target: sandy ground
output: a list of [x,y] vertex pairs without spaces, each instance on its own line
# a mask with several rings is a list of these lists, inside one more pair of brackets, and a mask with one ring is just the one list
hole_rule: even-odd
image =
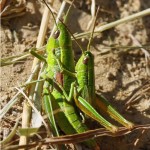
[[[149,16],[123,24],[99,34],[93,41],[91,50],[95,57],[95,73],[96,91],[102,94],[116,107],[119,112],[129,120],[136,124],[146,124],[150,123],[150,81],[149,79],[150,73],[147,68],[148,68],[144,54],[140,48],[128,49],[127,46],[137,46],[131,38],[131,34],[142,45],[148,45],[150,42],[150,17]],[[40,25],[43,9],[43,5],[42,7],[39,1],[35,2],[28,0],[24,6],[25,8],[23,16],[10,18],[11,19],[2,20],[1,33],[1,58],[21,54],[29,50],[30,48],[35,46]],[[1,93],[1,108],[15,95],[16,91],[14,88],[25,82],[30,75],[33,57],[28,57],[20,62],[7,66],[1,68],[1,85],[0,89]],[[108,23],[146,9],[150,7],[150,1],[144,0],[126,0],[122,1],[96,0],[97,3],[100,7],[100,11],[97,20],[97,27],[104,23]],[[144,131],[143,134],[141,130],[132,133],[128,135],[117,138],[105,137],[100,138],[101,150],[150,150],[150,131]],[[69,19],[68,25],[73,33],[79,33],[87,30],[88,23],[91,19],[90,10],[90,1],[85,2],[84,0],[82,2],[78,1],[75,4],[77,8],[72,8]],[[2,128],[7,128],[11,130],[11,128],[14,124],[15,118],[21,114],[23,102],[18,102],[6,115],[2,120]],[[77,59],[81,53],[77,46],[74,44],[75,55]],[[89,39],[84,39],[80,43],[85,49]],[[55,1],[54,7],[57,11],[61,3],[59,1]],[[49,31],[50,31],[52,27],[51,21],[49,24]],[[111,120],[114,124],[119,125],[112,120]],[[46,39],[50,33],[48,31]],[[139,140],[136,144],[136,141],[139,137]],[[10,14],[6,15],[10,17]]]

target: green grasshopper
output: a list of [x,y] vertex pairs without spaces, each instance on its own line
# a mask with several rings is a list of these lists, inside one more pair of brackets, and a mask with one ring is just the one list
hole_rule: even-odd
[[[74,107],[71,105],[75,102],[73,102],[73,94],[76,103],[79,108],[86,114],[99,122],[108,129],[112,131],[112,132],[116,132],[117,128],[107,121],[97,113],[97,112],[84,98],[88,100],[95,99],[93,95],[93,97],[89,94],[91,94],[95,95],[95,84],[93,84],[95,79],[94,76],[93,71],[94,73],[94,63],[89,63],[91,58],[88,56],[92,56],[92,54],[88,51],[84,52],[77,64],[76,67],[77,75],[76,73],[78,84],[79,84],[78,89],[80,89],[78,93],[77,89],[74,86],[75,76],[73,75],[75,71],[74,56],[71,47],[71,40],[69,32],[67,30],[65,25],[61,23],[57,24],[59,31],[60,32],[59,37],[54,38],[54,37],[49,39],[49,41],[47,45],[47,51],[48,55],[47,62],[48,66],[46,70],[46,75],[48,78],[52,78],[58,82],[62,87],[63,94],[56,89],[53,89],[52,93],[52,96],[49,96],[50,94],[51,93],[46,90],[44,92],[50,99],[54,108],[55,109],[59,108],[64,111],[56,115],[56,119],[60,127],[64,132],[68,134],[73,134],[71,133],[76,132],[80,133],[85,131],[88,129],[82,123],[79,117],[76,115]],[[87,73],[86,71],[88,71],[88,75],[89,75],[90,71],[89,72],[90,68],[92,70],[92,75],[91,77],[87,76],[85,76],[85,78],[88,83],[86,82],[86,87],[82,88],[82,85],[85,84],[84,80],[81,80],[83,79],[79,77],[80,72]],[[86,68],[82,70],[81,70],[80,67]],[[63,117],[64,124],[62,124],[62,119]],[[47,110],[48,114],[49,112],[53,113],[51,111]],[[91,98],[90,99],[87,95],[91,96]],[[46,105],[45,106],[47,107],[47,103],[45,103]],[[87,68],[84,66],[88,66]],[[69,125],[67,124],[71,124],[71,126]],[[54,119],[49,119],[52,120]]]
[[[73,95],[76,104],[84,113],[90,117],[91,117],[97,121],[101,124],[106,128],[111,131],[115,133],[117,131],[117,127],[116,127],[104,119],[85,99],[83,99],[80,95],[77,99],[75,95],[79,92],[76,92],[75,83],[74,73],[73,73],[75,70],[74,58],[73,53],[71,47],[71,40],[70,35],[66,28],[66,27],[63,23],[59,23],[58,26],[60,34],[58,38],[60,49],[61,47],[61,60],[59,61],[60,60],[56,58],[57,61],[60,67],[62,74],[61,84],[62,83],[63,83],[62,88],[61,88],[65,97],[68,102],[73,103]],[[68,116],[68,119],[72,119],[71,116]],[[49,61],[48,63],[50,63]],[[70,96],[67,96],[68,95]],[[76,128],[76,125],[75,126]]]
[[[92,53],[88,50],[84,51],[82,55],[77,62],[75,70],[76,70],[76,75],[78,86],[78,90],[80,94],[81,95],[77,98],[77,96],[75,99],[81,99],[81,97],[88,101],[91,105],[96,106],[97,106],[97,111],[99,108],[101,109],[106,113],[110,115],[110,116],[121,124],[129,129],[132,129],[134,125],[134,124],[125,119],[125,118],[116,111],[108,101],[108,100],[104,98],[104,97],[97,94],[95,94],[95,82],[94,63],[94,57]],[[113,132],[116,132],[116,128],[109,127],[107,123],[104,121],[99,122],[105,127]],[[93,116],[91,116],[92,118],[96,120],[97,119]],[[89,114],[88,114],[89,116],[91,115]],[[90,45],[90,42],[89,43]],[[115,130],[112,130],[113,129]]]
[[[63,90],[65,94],[64,95],[70,95],[69,98],[66,96],[65,97],[55,89],[50,94],[47,89],[45,85],[44,87],[44,99],[46,111],[47,113],[51,113],[48,106],[51,103],[47,103],[51,100],[46,100],[51,98],[52,103],[54,110],[59,108],[64,111],[63,112],[56,114],[56,119],[60,127],[64,132],[68,134],[76,133],[86,132],[87,128],[81,121],[80,117],[77,116],[79,115],[76,115],[74,107],[72,106],[73,102],[72,90],[69,90],[74,88],[74,87],[72,83],[76,80],[69,74],[68,76],[68,72],[71,72],[75,70],[74,57],[73,52],[71,48],[71,39],[70,35],[66,29],[66,27],[61,23],[60,23],[56,26],[58,26],[60,34],[58,38],[58,40],[54,38],[50,38],[46,49],[48,54],[47,61],[48,66],[46,70],[46,75],[48,78],[52,78],[57,81],[61,85],[62,83]],[[93,115],[100,123],[102,118],[105,121],[94,109],[91,105],[84,100],[81,101],[84,103],[85,111],[86,115],[90,113],[86,113],[87,111],[92,110],[91,114]],[[62,74],[59,70],[55,61],[60,62],[56,59],[58,58],[54,59],[55,55],[53,55],[54,51],[53,49],[55,49],[55,54],[57,51],[61,51],[61,62],[64,68],[66,68],[66,73]],[[108,125],[113,128],[114,126],[109,123],[106,120],[106,124],[110,124]],[[68,66],[68,59],[66,62],[66,58],[70,58],[69,62],[70,62]],[[58,45],[57,46],[58,42],[61,50],[59,50]],[[64,122],[62,125],[62,118]],[[71,127],[75,130],[70,129]],[[67,103],[66,99],[67,100],[69,101]],[[62,77],[63,75],[63,79],[61,79]],[[50,118],[50,120],[54,120],[52,119]],[[71,124],[71,126],[69,125],[67,124]],[[52,94],[52,96],[49,95]],[[55,100],[52,99],[54,98]],[[72,88],[71,87],[72,84]]]
[[[125,118],[116,111],[108,101],[106,98],[95,93],[95,80],[94,63],[94,57],[92,53],[90,51],[90,45],[92,38],[94,30],[94,26],[93,29],[91,33],[91,37],[86,51],[85,50],[84,52],[82,48],[82,54],[77,63],[76,66],[75,71],[76,69],[76,76],[78,84],[78,88],[81,96],[85,99],[92,105],[96,107],[97,105],[97,111],[100,107],[101,110],[110,115],[110,116],[121,124],[129,129],[132,129],[134,125],[134,124],[125,119]],[[95,27],[95,22],[94,25]],[[113,130],[112,132],[114,132]],[[96,22],[96,19],[95,20]]]
[[[107,113],[114,119],[129,129],[132,129],[134,125],[130,122],[126,120],[123,116],[119,114],[105,98],[97,94],[95,94],[95,82],[94,65],[94,57],[92,53],[88,50],[82,54],[82,55],[76,65],[77,78],[78,86],[80,93],[81,96],[88,101],[91,105],[96,106],[97,106],[97,110],[100,108],[102,110],[106,113]],[[114,132],[113,130],[112,132]]]
[[[58,27],[60,35],[59,35],[58,39],[53,38],[53,37],[49,39],[46,50],[48,54],[47,61],[48,66],[46,70],[46,75],[48,78],[52,78],[62,87],[61,89],[63,93],[63,94],[57,89],[54,88],[52,92],[53,98],[51,99],[53,108],[55,110],[57,109],[62,110],[56,114],[55,117],[59,126],[63,132],[64,131],[66,134],[81,133],[86,131],[89,129],[82,122],[82,121],[75,108],[73,105],[74,103],[72,94],[74,89],[74,84],[75,78],[70,75],[69,72],[71,72],[75,71],[75,68],[74,57],[71,45],[72,45],[70,35],[63,23],[58,23]],[[92,140],[91,140],[87,142],[87,145],[91,147],[91,145],[95,147],[97,147],[96,143]],[[63,69],[59,68],[62,64],[65,69]],[[61,65],[60,64],[58,59],[62,60],[61,61]],[[57,47],[58,45],[57,44],[59,43],[59,47]],[[67,57],[68,58],[70,59],[68,61]],[[97,119],[100,116],[98,115]],[[88,104],[90,106],[90,108],[92,107]]]
[[[95,94],[95,84],[94,65],[94,57],[90,51],[88,50],[86,51],[84,51],[82,55],[76,65],[76,74],[75,76],[74,72],[71,73],[69,69],[66,72],[68,62],[70,62],[71,61],[67,61],[65,65],[61,62],[58,61],[60,68],[67,74],[73,77],[76,76],[76,77],[78,85],[78,91],[79,91],[78,93],[76,89],[74,92],[74,97],[76,105],[86,114],[96,120],[102,125],[109,130],[114,133],[117,131],[117,127],[114,126],[107,121],[101,116],[97,113],[95,109],[89,105],[89,103],[94,105],[94,101],[102,109],[106,112],[113,118],[125,126],[129,129],[133,128],[133,124],[132,123],[128,121],[118,113],[104,97],[100,96]],[[66,89],[64,88],[64,90],[68,90]],[[64,66],[65,68],[65,69],[63,68]],[[87,102],[85,101],[86,99],[87,101]],[[76,94],[79,93],[81,94]]]
[[[57,58],[58,60],[59,58],[64,65],[64,66],[68,64],[68,59],[66,62],[66,58],[69,58],[71,62],[67,69],[71,68],[70,70],[71,72],[75,71],[74,55],[73,55],[71,38],[70,35],[63,24],[61,23],[60,22],[57,26],[59,30],[60,31],[55,33],[48,41],[46,48],[47,55],[48,55],[46,60],[47,64],[47,68],[45,70],[44,75],[41,76],[46,79],[47,79],[44,84],[44,90],[43,95],[45,111],[47,114],[52,126],[55,135],[58,135],[58,130],[55,122],[53,113],[52,108],[55,110],[59,110],[59,111],[55,116],[57,123],[61,129],[61,130],[67,134],[81,133],[86,131],[89,129],[84,125],[86,124],[83,124],[81,119],[73,105],[72,100],[70,97],[69,103],[66,99],[66,98],[60,90],[56,83],[53,89],[53,86],[54,82],[49,82],[49,78],[55,81],[60,84],[63,88],[66,94],[67,95],[72,92],[69,92],[71,84],[75,79],[72,76],[62,73],[59,66]],[[97,143],[93,140],[91,140],[86,142],[87,145],[91,147],[97,147]],[[48,87],[51,86],[52,91],[50,92]],[[59,39],[58,36],[58,32],[59,34]],[[71,97],[73,96],[68,96]]]

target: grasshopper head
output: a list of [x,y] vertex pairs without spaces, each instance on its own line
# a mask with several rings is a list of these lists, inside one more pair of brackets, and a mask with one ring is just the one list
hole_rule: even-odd
[[67,46],[67,47],[72,45],[71,38],[71,37],[66,27],[63,23],[59,22],[61,23],[58,23],[58,29],[60,33],[60,35],[58,37],[60,47],[64,47]]
[[54,48],[58,48],[59,46],[58,39],[57,41],[54,37],[50,37],[46,45],[46,49],[47,53],[51,53]]
[[82,59],[83,64],[88,65],[89,64],[93,64],[94,62],[94,58],[93,54],[89,51],[85,51],[84,53],[83,60]]

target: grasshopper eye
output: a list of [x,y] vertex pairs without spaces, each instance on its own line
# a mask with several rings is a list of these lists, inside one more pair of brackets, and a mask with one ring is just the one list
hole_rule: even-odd
[[56,30],[53,36],[55,40],[56,39],[59,37],[60,34],[60,31],[58,29],[57,32]]
[[89,57],[87,55],[83,60],[83,64],[87,65],[88,63]]

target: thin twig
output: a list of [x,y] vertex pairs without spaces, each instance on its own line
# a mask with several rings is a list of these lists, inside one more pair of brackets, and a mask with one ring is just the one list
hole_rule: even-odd
[[[147,15],[150,15],[150,8],[145,10],[144,10],[140,12],[129,16],[113,22],[107,24],[99,27],[100,28],[95,29],[94,33],[99,33],[112,28],[123,23],[125,23],[139,18],[143,17]],[[78,39],[88,36],[86,35],[90,35],[92,33],[89,31],[87,32],[80,33],[75,35],[76,38]]]
[[[42,19],[39,33],[37,40],[36,48],[38,48],[42,46],[44,42],[46,32],[48,24],[49,16],[50,18],[50,13],[47,7],[45,5],[45,8]],[[32,101],[34,93],[35,89],[35,84],[32,84],[29,89],[29,99],[31,99]],[[37,64],[38,64],[39,68],[38,66],[38,72],[40,68],[40,60],[36,58],[34,58],[31,71],[32,71]],[[23,123],[25,124],[21,126],[24,127],[29,127],[28,121],[29,123],[29,118],[32,118],[30,117],[26,118],[25,116],[23,119],[22,117],[22,123]],[[24,112],[28,113],[25,115],[30,116],[31,116],[31,111],[26,111],[32,106],[27,107],[25,106],[29,106],[25,103],[24,102],[23,112]],[[19,144],[27,144],[27,138],[26,136],[22,136],[21,135]],[[38,74],[36,74],[34,80],[36,80],[38,76]]]
[[90,130],[83,133],[78,134],[74,134],[70,135],[56,137],[50,138],[44,139],[46,140],[42,140],[35,142],[31,143],[31,144],[19,146],[17,145],[13,145],[5,147],[3,147],[3,150],[16,150],[21,148],[25,148],[28,147],[30,149],[35,147],[36,146],[46,145],[53,144],[62,144],[73,143],[77,143],[85,141],[90,139],[94,139],[101,136],[107,136],[116,137],[129,134],[133,131],[136,130],[149,130],[150,128],[150,124],[146,124],[144,125],[136,125],[131,132],[130,130],[129,130],[124,127],[119,127],[119,131],[115,134],[103,128],[96,129],[94,130]]
[[[56,22],[57,24],[64,10],[66,5],[66,1],[63,1],[58,13],[56,20]],[[51,33],[50,37],[53,35],[56,28],[56,25],[54,25],[54,26]]]

